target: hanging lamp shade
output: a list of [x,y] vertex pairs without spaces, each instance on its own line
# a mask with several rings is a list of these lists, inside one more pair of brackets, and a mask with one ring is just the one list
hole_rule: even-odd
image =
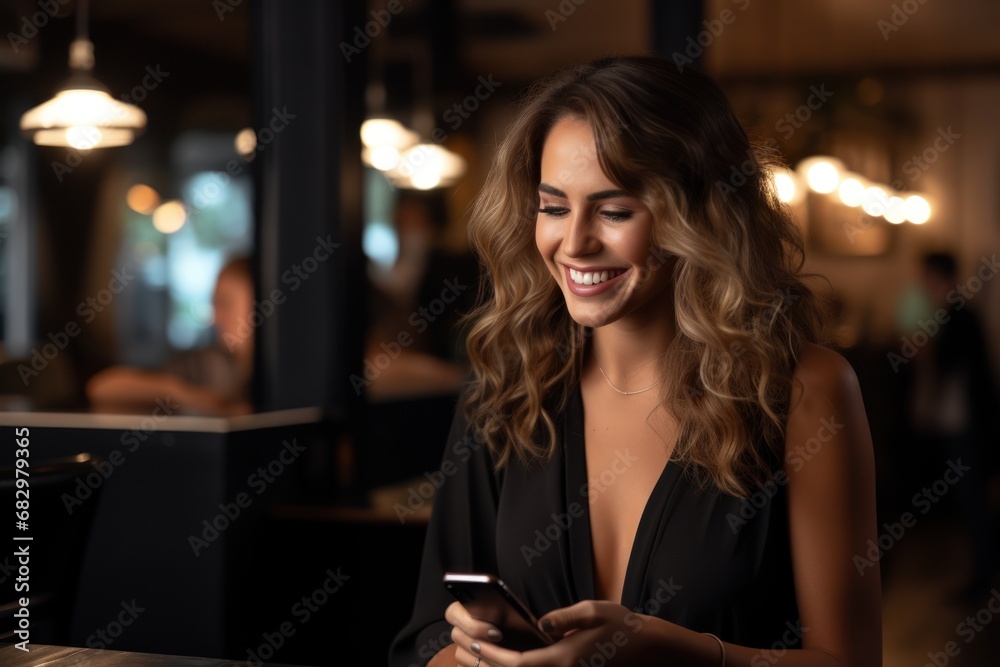
[[[51,100],[29,110],[21,116],[20,129],[24,135],[38,145],[71,147],[80,150],[129,145],[146,126],[146,113],[139,107],[114,99],[106,87],[90,75],[94,62],[92,41],[79,35],[71,44],[69,64],[73,74]],[[78,35],[85,32],[85,13],[78,16]]]

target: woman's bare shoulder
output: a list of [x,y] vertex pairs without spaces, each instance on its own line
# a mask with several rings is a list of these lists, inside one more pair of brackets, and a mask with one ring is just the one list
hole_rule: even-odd
[[802,407],[802,403],[822,399],[835,403],[852,402],[860,398],[860,387],[856,372],[851,364],[840,354],[834,350],[812,343],[804,343],[799,351],[794,372],[790,410]]

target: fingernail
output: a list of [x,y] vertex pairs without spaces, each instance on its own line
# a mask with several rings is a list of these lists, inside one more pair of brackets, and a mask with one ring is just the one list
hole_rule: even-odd
[[502,634],[499,630],[495,629],[489,629],[487,633],[489,639],[494,642],[498,642],[502,640]]
[[480,652],[481,648],[479,643],[477,642],[472,642],[471,644],[471,648],[472,652],[478,655]]
[[540,623],[541,629],[546,632],[551,632],[554,628],[552,622],[548,619],[543,619]]

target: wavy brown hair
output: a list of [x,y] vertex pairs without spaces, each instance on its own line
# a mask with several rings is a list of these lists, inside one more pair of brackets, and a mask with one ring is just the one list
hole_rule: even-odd
[[486,270],[477,307],[470,313],[467,351],[474,371],[463,408],[502,468],[514,457],[526,464],[551,457],[559,445],[559,430],[553,416],[563,410],[580,375],[588,331],[570,318],[561,292],[533,243],[542,147],[549,130],[562,117],[585,119],[593,130],[600,165],[611,181],[640,198],[654,215],[654,250],[670,257],[661,270],[673,271],[673,310],[677,331],[661,363],[662,397],[680,427],[673,459],[693,464],[698,478],[729,494],[744,496],[771,477],[783,452],[784,430],[796,357],[803,342],[820,342],[826,313],[821,296],[807,285],[802,269],[805,254],[799,232],[776,197],[768,173],[774,162],[772,155],[752,145],[720,87],[707,75],[651,55],[605,58],[561,71],[533,86],[497,150],[488,181],[473,204],[469,225],[470,243]]

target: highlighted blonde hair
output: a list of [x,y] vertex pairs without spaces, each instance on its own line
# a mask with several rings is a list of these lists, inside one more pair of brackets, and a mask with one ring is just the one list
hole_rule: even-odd
[[819,342],[826,321],[821,298],[805,283],[803,246],[798,231],[778,201],[768,178],[772,157],[752,146],[720,87],[710,78],[689,67],[680,72],[669,60],[648,56],[605,58],[564,70],[534,85],[497,151],[491,172],[472,209],[469,227],[471,245],[486,269],[478,306],[467,317],[472,323],[466,343],[473,373],[464,410],[502,468],[514,457],[526,464],[550,457],[560,444],[555,415],[562,411],[579,376],[589,332],[570,318],[561,292],[533,244],[542,146],[549,130],[562,117],[585,119],[593,130],[600,165],[611,181],[640,198],[654,215],[654,251],[671,257],[660,270],[672,271],[676,334],[661,362],[662,397],[680,427],[673,459],[693,464],[698,478],[729,494],[744,496],[771,477],[783,453],[784,432],[796,356],[803,342]]

